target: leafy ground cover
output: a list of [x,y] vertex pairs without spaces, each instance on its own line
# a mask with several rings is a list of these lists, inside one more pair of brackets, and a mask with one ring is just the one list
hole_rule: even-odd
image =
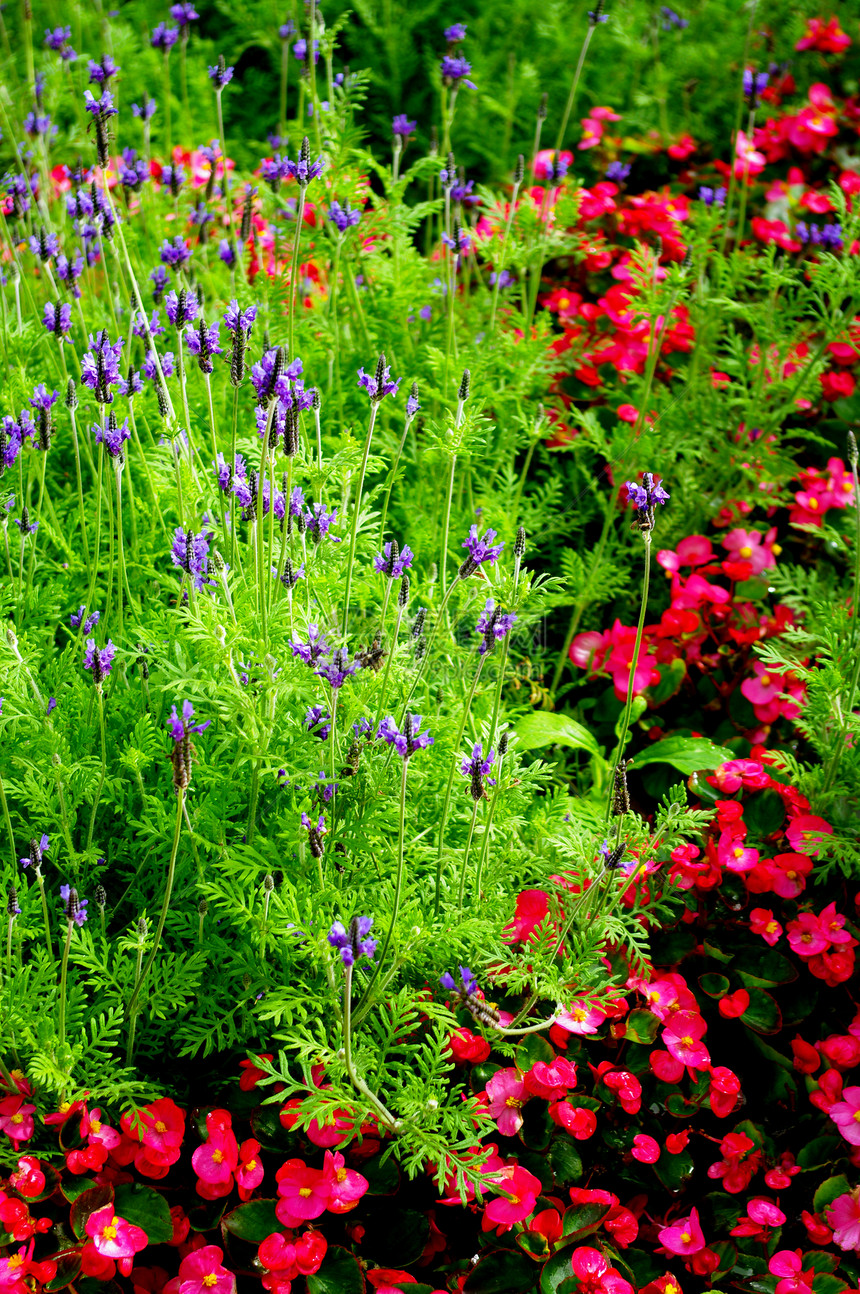
[[529,17],[507,3],[475,14],[315,5],[298,12],[141,6],[2,16],[2,314],[0,776],[6,917],[0,942],[0,1288],[12,1294],[249,1291],[648,1294],[731,1288],[766,1294],[844,1294],[860,1284],[860,1014],[856,997],[860,537],[856,373],[860,365],[858,13],[715,4],[684,12],[641,4]]

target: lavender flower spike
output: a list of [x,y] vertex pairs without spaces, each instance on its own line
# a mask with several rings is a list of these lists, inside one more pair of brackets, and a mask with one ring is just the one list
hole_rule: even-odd
[[423,717],[407,715],[404,722],[404,729],[402,733],[397,727],[394,719],[391,715],[381,721],[376,734],[378,738],[393,746],[403,759],[407,760],[418,750],[427,748],[434,743],[434,739],[427,731],[419,732]]
[[356,960],[361,957],[372,958],[377,946],[377,940],[367,938],[373,924],[373,918],[365,916],[353,917],[348,929],[339,920],[333,923],[327,936],[328,943],[339,952],[341,960],[346,968],[353,966]]

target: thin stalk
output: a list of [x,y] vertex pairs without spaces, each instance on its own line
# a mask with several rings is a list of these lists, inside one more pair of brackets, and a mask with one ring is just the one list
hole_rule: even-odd
[[346,639],[349,619],[349,608],[351,588],[362,494],[378,406],[378,401],[372,400],[371,405],[370,416],[354,503],[349,552],[346,574],[346,582],[344,594],[342,625],[342,635]]
[[402,771],[399,804],[398,862],[394,902],[391,919],[386,933],[381,952],[376,960],[375,970],[359,1003],[356,1014],[360,1012],[369,998],[390,945],[399,911],[403,885],[404,867],[406,787],[409,758],[404,758]]
[[72,933],[74,923],[73,919],[68,919],[66,937],[62,957],[59,993],[58,1016],[58,1035],[61,1048],[65,1045],[66,1000],[67,994],[68,966]]
[[[610,788],[614,784],[615,774],[624,752],[632,710],[636,671],[643,635],[650,583],[651,531],[643,531],[642,536],[645,547],[645,560],[640,610],[628,684],[626,703],[613,764]],[[607,810],[607,824],[611,808],[611,794]]]
[[595,30],[595,25],[590,21],[583,42],[561,124],[556,141],[554,150],[556,154],[561,151],[566,132],[575,101],[580,78],[589,46]]
[[462,866],[458,898],[458,910],[462,913],[464,900],[466,876],[476,822],[479,800],[473,800],[473,809],[467,841],[464,852]]
[[[293,347],[296,294],[296,284],[298,272],[300,248],[306,190],[305,185],[300,185],[296,214],[296,224],[292,254],[290,281],[290,300],[288,330],[288,350],[291,360],[294,355]],[[312,51],[309,61],[313,62]]]
[[385,524],[397,471],[411,423],[412,419],[407,416],[401,438],[390,471],[390,478],[382,508],[378,543],[382,546],[385,530]]
[[158,952],[169,907],[175,877],[177,857],[183,818],[185,791],[180,788],[177,792],[177,812],[164,898],[152,948],[132,994],[128,1009],[129,1031],[126,1052],[126,1065],[130,1064],[133,1053],[137,1014],[138,1000],[146,978]]
[[87,837],[87,850],[91,846],[97,812],[106,775],[106,746],[103,693],[101,687],[97,685],[96,690],[98,703],[100,736],[100,749],[101,763],[100,778],[96,794],[93,803]]
[[471,689],[463,710],[460,726],[454,744],[454,750],[440,822],[436,866],[434,910],[434,918],[439,916],[442,868],[445,834],[454,780],[460,753],[459,749],[479,682],[486,656],[481,656],[473,680]]

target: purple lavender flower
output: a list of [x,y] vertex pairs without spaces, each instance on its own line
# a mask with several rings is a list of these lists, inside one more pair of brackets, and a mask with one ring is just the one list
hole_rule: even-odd
[[333,542],[341,542],[341,537],[330,534],[330,530],[337,518],[337,508],[333,509],[331,513],[326,512],[325,505],[321,502],[314,502],[309,510],[305,512],[304,517],[307,532],[315,544],[319,544],[326,536],[330,537]]
[[178,329],[196,320],[198,315],[198,304],[196,295],[192,292],[183,290],[178,294],[174,291],[169,292],[164,299],[165,310],[169,321]]
[[305,136],[300,147],[298,159],[295,163],[289,159],[285,159],[282,165],[285,176],[296,179],[300,186],[304,188],[313,180],[322,174],[324,167],[323,159],[319,157],[312,163],[310,159],[310,147],[309,138]]
[[163,187],[168,188],[173,195],[176,196],[185,182],[187,178],[185,170],[180,165],[167,165],[162,168],[160,182]]
[[751,105],[755,105],[758,98],[767,86],[769,81],[769,74],[765,72],[756,73],[754,69],[744,68],[742,81],[744,94],[750,101]]
[[88,60],[89,82],[104,85],[116,74],[121,71],[110,55],[104,55],[100,63],[92,59]]
[[375,376],[371,377],[361,367],[358,371],[358,385],[366,390],[372,402],[377,403],[387,396],[396,394],[402,379],[392,381],[390,377],[390,367],[385,362],[385,357],[383,353],[378,360]]
[[72,613],[70,617],[70,623],[71,627],[76,629],[80,627],[83,620],[83,632],[84,636],[88,636],[100,619],[100,611],[96,610],[88,616],[86,616],[86,607],[81,605],[77,613]]
[[476,623],[476,632],[483,634],[483,641],[479,647],[479,653],[483,655],[492,651],[497,641],[502,641],[518,618],[512,613],[502,614],[500,608],[496,607],[493,599],[487,599],[484,610]]
[[[158,369],[156,362],[155,351],[150,349],[146,353],[142,369],[144,377],[150,381],[159,380]],[[174,375],[174,355],[172,351],[168,351],[159,355],[162,373],[166,379]]]
[[223,320],[228,330],[232,333],[240,330],[249,336],[253,324],[256,319],[258,311],[258,307],[255,303],[247,307],[244,311],[240,310],[237,299],[232,299],[223,316]]
[[219,338],[220,320],[207,327],[201,315],[196,328],[187,330],[184,334],[184,339],[189,353],[197,356],[200,369],[204,374],[211,374],[213,370],[212,356],[224,353],[219,344]]
[[628,178],[632,166],[624,164],[619,161],[613,161],[608,166],[606,172],[606,179],[619,184],[624,182]]
[[424,749],[434,744],[434,738],[427,732],[420,732],[422,716],[405,715],[403,733],[398,729],[393,716],[389,716],[380,722],[376,736],[393,746],[403,759],[407,760],[419,749]]
[[512,276],[507,270],[503,270],[497,275],[495,271],[491,273],[488,280],[489,286],[493,287],[498,282],[500,289],[507,287],[512,281]]
[[169,273],[163,265],[159,265],[150,273],[149,278],[153,285],[153,299],[156,303],[160,302],[170,281]]
[[160,256],[162,263],[171,267],[184,267],[191,258],[191,252],[181,235],[176,235],[172,241],[165,238],[160,249]]
[[324,635],[324,631],[316,624],[309,624],[307,629],[308,637],[307,643],[291,640],[291,647],[294,657],[298,657],[307,665],[315,665],[330,649]]
[[189,575],[195,589],[202,590],[207,582],[204,578],[208,572],[209,542],[212,533],[206,531],[196,532],[178,526],[174,533],[174,539],[171,549],[173,565]]
[[288,20],[279,26],[278,33],[279,37],[284,41],[288,40],[295,32],[296,29],[293,20]]
[[175,704],[172,708],[167,724],[170,730],[173,740],[177,743],[181,742],[192,733],[200,734],[211,724],[211,720],[196,725],[190,724],[194,714],[193,705],[186,699],[182,704],[182,716],[180,720]]
[[75,298],[81,297],[81,291],[77,284],[77,280],[83,274],[84,266],[84,258],[79,251],[71,263],[66,256],[62,254],[56,258],[55,265],[57,277],[71,289]]
[[342,207],[337,201],[333,201],[327,212],[327,217],[337,228],[341,233],[345,233],[349,227],[357,225],[361,218],[361,211],[351,207],[348,202]]
[[290,515],[297,518],[301,514],[304,504],[304,490],[300,487],[294,487],[290,495],[289,508]]
[[50,395],[43,383],[37,385],[29,402],[32,408],[43,410],[49,409],[59,398],[58,393],[55,389]]
[[18,859],[23,869],[32,865],[36,873],[40,872],[43,856],[48,853],[50,848],[48,835],[43,833],[39,840],[32,838],[29,843],[29,855]]
[[413,383],[410,394],[407,398],[405,411],[407,421],[411,421],[415,416],[420,408],[419,395],[417,383]]
[[454,44],[465,40],[467,27],[465,23],[455,23],[445,29],[443,34],[446,41],[450,44]]
[[125,149],[123,153],[123,164],[119,170],[120,181],[124,188],[135,191],[142,187],[149,177],[149,170],[145,159],[137,157],[135,150]]
[[46,709],[46,716],[50,716],[54,709],[56,709],[58,703],[56,697],[50,697]]
[[594,11],[588,11],[589,26],[595,27],[599,24],[606,23],[610,15],[602,12],[603,6],[601,2]]
[[698,195],[700,200],[704,205],[709,207],[713,205],[720,207],[724,205],[727,191],[725,187],[720,186],[715,189],[709,186],[700,186]]
[[44,263],[59,254],[60,248],[59,241],[55,233],[48,232],[43,227],[38,236],[31,236],[28,241],[31,252]]
[[208,74],[215,86],[216,92],[220,92],[232,79],[234,71],[234,66],[227,66],[222,56],[216,65],[208,67]]
[[13,519],[14,524],[19,527],[23,540],[25,536],[34,534],[38,528],[38,522],[30,523],[30,515],[26,506],[22,506],[21,517]]
[[222,453],[219,452],[215,466],[217,483],[220,490],[224,493],[233,493],[235,483],[246,479],[247,473],[245,461],[242,454],[236,453],[232,469]]
[[97,648],[93,637],[86,640],[86,650],[84,658],[84,668],[92,672],[94,684],[100,690],[105,678],[110,674],[115,655],[116,649],[109,638],[102,649]]
[[131,436],[128,420],[124,420],[122,424],[118,424],[115,416],[112,411],[104,423],[93,424],[92,429],[96,443],[105,445],[105,449],[112,459],[117,459],[123,456],[123,445]]
[[407,570],[411,568],[414,558],[412,550],[406,546],[400,551],[395,543],[386,542],[381,553],[375,555],[373,561],[374,569],[392,579],[400,579]]
[[360,666],[357,659],[349,664],[347,654],[342,650],[336,650],[333,655],[332,661],[324,664],[318,669],[314,671],[316,675],[325,679],[335,691],[340,690],[347,678],[356,673]]
[[395,137],[399,137],[405,142],[415,131],[417,127],[417,121],[410,121],[406,114],[401,113],[394,117],[392,123],[392,130]]
[[219,240],[218,253],[219,257],[226,266],[230,267],[236,264],[237,260],[237,254],[234,246],[227,238]]
[[447,86],[464,85],[469,88],[476,89],[475,83],[468,79],[471,69],[471,65],[466,59],[459,56],[446,54],[441,61],[440,69],[443,80]]
[[453,976],[448,972],[444,972],[439,979],[439,983],[446,991],[458,993],[465,997],[469,997],[477,991],[477,981],[474,975],[468,967],[459,966],[460,983],[456,982]]
[[304,725],[311,734],[323,741],[327,740],[331,731],[330,713],[321,706],[311,706],[305,716]]
[[114,104],[112,95],[108,90],[104,90],[100,99],[96,100],[91,91],[85,90],[84,94],[86,111],[103,122],[113,116],[118,114],[118,110]]
[[123,345],[123,338],[111,344],[106,330],[102,330],[94,337],[90,333],[89,342],[92,349],[84,354],[82,360],[82,382],[93,390],[97,402],[101,404],[112,403],[113,394],[110,388],[120,382],[119,360]]
[[483,536],[479,536],[477,525],[473,524],[467,537],[460,546],[468,549],[469,555],[462,564],[458,573],[460,578],[467,578],[474,573],[484,562],[495,563],[503,551],[504,543],[493,545],[497,532],[491,529],[487,530]]
[[[300,38],[293,46],[292,51],[296,59],[300,62],[305,62],[307,59],[308,47],[307,42],[304,38]],[[318,40],[314,40],[313,53],[314,51],[314,63],[319,62],[319,44]]]
[[69,332],[71,325],[71,304],[55,304],[49,301],[45,305],[42,320],[43,326],[50,332],[62,338]]
[[661,8],[661,25],[663,30],[668,32],[674,29],[682,30],[687,28],[689,24],[688,20],[682,17],[668,6],[664,5]]
[[23,124],[25,132],[32,138],[46,137],[49,133],[56,133],[56,127],[52,128],[52,124],[50,116],[40,114],[32,110],[25,116]]
[[164,51],[165,55],[179,39],[180,31],[178,26],[172,27],[168,26],[165,22],[161,22],[154,28],[150,40],[151,47]]
[[87,919],[86,907],[89,901],[85,898],[79,898],[76,889],[63,884],[60,888],[60,893],[64,906],[64,915],[68,921],[72,922],[79,927],[83,926]]
[[46,47],[59,53],[65,44],[71,40],[71,26],[57,27],[53,30],[45,29],[45,38],[44,42]]
[[363,956],[372,961],[378,941],[367,937],[373,925],[373,918],[365,916],[353,917],[348,930],[339,920],[333,923],[327,935],[328,944],[339,952],[340,958],[345,967],[352,967],[357,959]]
[[[483,747],[481,743],[476,743],[473,747],[471,757],[463,759],[460,766],[460,771],[462,775],[470,779],[470,793],[475,803],[487,797],[484,787],[484,780],[491,772],[496,759],[492,748],[488,753],[486,760],[483,756]],[[494,779],[490,779],[490,784],[495,785]]]
[[183,30],[183,34],[187,34],[186,30],[191,22],[199,19],[199,15],[190,0],[183,0],[183,2],[173,4],[170,8],[170,14],[173,19]]
[[626,483],[629,499],[635,510],[634,526],[644,535],[649,535],[655,524],[655,509],[657,504],[664,505],[670,497],[662,483],[655,483],[651,472],[645,472],[641,483],[630,481]]

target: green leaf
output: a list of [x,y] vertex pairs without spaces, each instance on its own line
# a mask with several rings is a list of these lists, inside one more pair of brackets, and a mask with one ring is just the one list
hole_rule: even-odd
[[744,960],[747,965],[753,966],[755,970],[738,969],[738,974],[746,987],[754,986],[769,987],[794,981],[798,976],[798,970],[785,956],[773,949],[763,950],[756,949],[754,957]]
[[563,1216],[563,1235],[568,1240],[578,1239],[594,1232],[598,1229],[602,1220],[610,1210],[608,1205],[601,1203],[588,1203],[573,1206],[567,1209]]
[[666,702],[680,690],[687,673],[686,662],[679,656],[670,662],[657,667],[661,678],[657,685],[649,689],[649,694],[652,705],[658,707]]
[[541,1271],[539,1285],[540,1294],[559,1294],[560,1287],[564,1281],[571,1277],[572,1273],[570,1252],[566,1249],[554,1255],[543,1267]]
[[524,1038],[517,1047],[515,1055],[515,1063],[518,1069],[523,1073],[530,1071],[535,1064],[541,1062],[551,1064],[555,1057],[555,1052],[547,1040],[539,1034],[535,1033]]
[[[61,1191],[66,1200],[71,1204],[82,1194],[87,1190],[91,1189],[97,1185],[94,1179],[87,1177],[73,1177],[66,1181],[61,1181]],[[43,1165],[43,1171],[47,1171],[48,1165]],[[48,1183],[46,1179],[46,1190]]]
[[635,768],[641,768],[648,764],[666,763],[688,776],[701,770],[714,769],[733,758],[732,752],[723,747],[718,746],[704,738],[695,738],[671,735],[636,753],[633,758]]
[[813,1139],[802,1147],[797,1154],[797,1163],[804,1169],[809,1169],[829,1162],[839,1156],[845,1143],[835,1136],[827,1135]]
[[469,1273],[463,1286],[464,1294],[522,1294],[526,1290],[533,1289],[536,1270],[533,1261],[520,1252],[496,1250],[490,1253]]
[[70,1213],[70,1221],[74,1235],[79,1239],[84,1239],[86,1235],[85,1226],[88,1219],[92,1214],[114,1201],[114,1195],[113,1188],[108,1185],[95,1185],[82,1192],[73,1203]]
[[156,1189],[136,1183],[120,1185],[116,1191],[115,1207],[118,1215],[146,1232],[151,1245],[165,1243],[173,1237],[173,1228],[169,1206],[166,1200]]
[[403,1268],[419,1258],[429,1238],[430,1232],[429,1221],[424,1214],[414,1210],[399,1208],[396,1213],[396,1225],[392,1221],[392,1212],[388,1209],[381,1209],[365,1221],[365,1241],[367,1252],[371,1252],[379,1265],[384,1267]]
[[782,799],[775,791],[768,789],[744,799],[744,820],[753,838],[763,840],[781,827],[785,817],[785,809]]
[[383,1164],[381,1156],[375,1156],[364,1163],[361,1167],[361,1172],[369,1184],[368,1195],[391,1195],[395,1193],[399,1184],[400,1176],[394,1160],[390,1156]]
[[560,1188],[566,1188],[572,1183],[580,1180],[583,1170],[582,1158],[572,1140],[565,1133],[555,1137],[549,1152],[548,1160],[553,1171],[556,1186]]
[[558,745],[576,749],[583,749],[596,756],[600,754],[596,740],[586,728],[569,716],[541,711],[535,711],[523,717],[516,726],[515,733],[522,747],[529,750],[549,745]]
[[318,1273],[307,1277],[308,1294],[364,1294],[365,1282],[359,1265],[355,1258],[342,1247],[329,1247]]
[[704,993],[713,998],[718,999],[729,993],[730,981],[726,976],[711,972],[699,975],[698,982],[700,987]]
[[225,1215],[221,1225],[234,1236],[258,1246],[270,1235],[282,1229],[275,1212],[277,1201],[273,1199],[258,1199],[241,1204]]
[[79,1252],[62,1253],[55,1258],[57,1265],[57,1270],[53,1279],[44,1286],[45,1291],[51,1294],[63,1289],[75,1281],[81,1270],[81,1261]]
[[813,1294],[842,1294],[842,1292],[849,1290],[847,1284],[834,1275],[827,1273],[818,1273],[813,1277],[812,1288]]
[[747,1009],[740,1017],[742,1022],[757,1033],[766,1035],[779,1033],[783,1025],[780,1009],[771,994],[760,988],[753,987],[748,990],[750,994],[750,1003]]
[[658,1178],[665,1188],[672,1192],[678,1192],[686,1181],[692,1177],[695,1165],[692,1156],[684,1149],[681,1153],[674,1155],[663,1153],[653,1167]]
[[659,1029],[660,1023],[656,1016],[650,1011],[645,1009],[635,1009],[627,1018],[624,1039],[644,1045],[650,1045],[654,1040]]
[[826,1179],[817,1189],[813,1198],[813,1210],[817,1213],[821,1213],[823,1209],[832,1204],[834,1200],[851,1189],[847,1178],[842,1174]]

